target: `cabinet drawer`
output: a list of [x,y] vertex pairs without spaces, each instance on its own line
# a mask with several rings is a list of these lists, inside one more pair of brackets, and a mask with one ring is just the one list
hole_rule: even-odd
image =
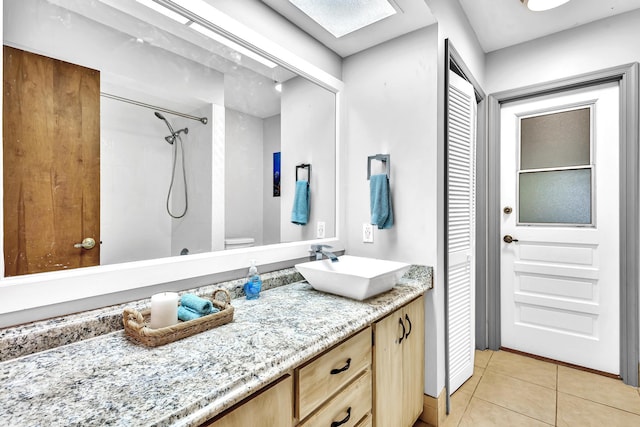
[[297,369],[298,388],[296,410],[298,419],[302,420],[326,400],[337,392],[361,372],[371,365],[371,328],[369,327],[324,354],[303,367]]
[[368,415],[355,426],[358,427],[371,427],[373,426],[372,415],[370,414],[366,414]]
[[300,424],[299,427],[326,427],[331,425],[335,422],[339,422],[344,421],[339,425],[342,427],[355,427],[365,415],[370,414],[372,404],[371,371],[367,370],[343,391],[331,399],[307,420]]

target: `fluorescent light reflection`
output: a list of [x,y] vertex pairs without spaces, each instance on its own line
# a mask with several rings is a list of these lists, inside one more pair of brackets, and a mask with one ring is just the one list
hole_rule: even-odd
[[238,53],[256,61],[270,68],[276,68],[277,64],[246,48],[209,29],[197,23],[191,23],[190,28],[238,52]]
[[151,0],[136,0],[137,2],[158,12],[182,24],[186,24],[190,20],[181,15],[158,4]]
[[341,37],[372,24],[397,13],[393,6],[386,0],[327,0],[323,1],[313,0],[288,0],[295,6],[337,38]]
[[[234,50],[240,54],[264,65],[270,68],[275,68],[279,65],[270,60],[207,28],[199,24],[193,22],[188,18],[151,0],[135,0],[138,2],[184,25],[188,25],[192,29],[207,37],[216,41]],[[214,22],[220,15],[216,9],[201,1],[195,0],[183,1],[185,0],[173,0],[173,2],[210,22]]]

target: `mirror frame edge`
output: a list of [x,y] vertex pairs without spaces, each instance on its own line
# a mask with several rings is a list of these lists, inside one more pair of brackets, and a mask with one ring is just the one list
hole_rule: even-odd
[[[83,308],[82,300],[118,293],[123,303],[135,298],[127,298],[127,294],[133,295],[142,288],[148,288],[149,297],[154,289],[173,282],[199,278],[205,276],[213,283],[226,272],[248,268],[250,259],[256,259],[258,266],[279,263],[288,263],[292,266],[298,260],[309,256],[309,247],[312,242],[331,245],[337,252],[346,249],[341,237],[344,216],[341,211],[342,195],[339,184],[341,173],[341,154],[343,150],[341,142],[342,109],[344,83],[340,80],[290,51],[231,18],[221,13],[221,22],[211,22],[212,29],[251,50],[295,72],[335,94],[335,147],[336,151],[335,210],[335,237],[294,242],[184,256],[179,256],[45,273],[0,278],[0,327],[12,325],[94,308],[90,307]],[[11,313],[22,312],[20,322],[11,321]],[[3,30],[3,11],[0,9],[0,30]],[[3,177],[0,173],[0,194],[2,191]],[[4,272],[4,256],[1,256],[0,263]],[[52,307],[42,315],[42,307]],[[4,210],[2,197],[0,199],[0,209]],[[0,222],[0,235],[4,225]],[[3,72],[0,64],[0,78]],[[0,127],[0,145],[2,132]]]

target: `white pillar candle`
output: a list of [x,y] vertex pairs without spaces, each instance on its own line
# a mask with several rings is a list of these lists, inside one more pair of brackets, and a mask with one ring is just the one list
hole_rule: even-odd
[[178,294],[174,292],[164,292],[162,293],[156,294],[151,297],[151,313],[150,326],[152,329],[156,329],[176,324],[178,321],[177,310],[178,312]]

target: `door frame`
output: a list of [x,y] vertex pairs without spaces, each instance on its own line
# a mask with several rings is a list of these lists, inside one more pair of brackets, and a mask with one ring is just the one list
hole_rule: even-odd
[[[487,218],[486,229],[487,243],[486,298],[486,308],[481,312],[476,311],[477,324],[487,324],[487,333],[484,347],[497,351],[501,345],[500,314],[500,250],[501,244],[500,229],[500,112],[502,103],[615,81],[619,82],[620,94],[620,243],[620,375],[625,383],[637,387],[639,382],[640,340],[639,297],[640,293],[639,272],[640,220],[638,199],[639,181],[639,101],[638,62],[589,73],[493,94],[488,97],[487,172]],[[482,342],[477,341],[477,345],[480,349]]]

